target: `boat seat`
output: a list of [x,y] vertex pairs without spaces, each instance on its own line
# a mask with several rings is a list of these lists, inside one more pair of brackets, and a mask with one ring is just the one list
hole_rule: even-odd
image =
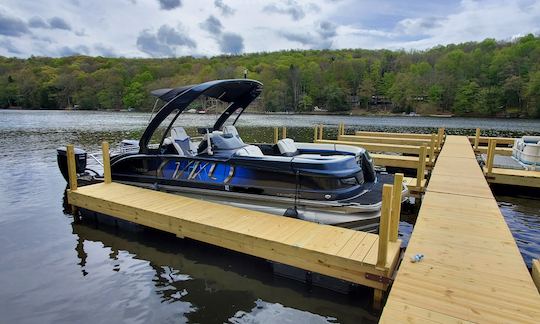
[[281,154],[281,155],[288,156],[294,156],[298,154],[298,149],[296,145],[293,140],[289,138],[285,138],[285,139],[280,140],[277,142],[277,146]]
[[246,156],[253,157],[264,157],[264,155],[260,148],[254,145],[247,145],[235,151],[235,155],[237,156],[248,157]]
[[244,143],[239,134],[235,126],[231,125],[227,126],[224,126],[223,129],[223,136],[226,137],[230,136],[233,137],[237,138],[243,145]]
[[184,128],[180,126],[171,128],[171,137],[172,143],[175,148],[178,152],[179,155],[184,156],[192,156],[196,155],[197,149],[196,144],[192,142],[190,136],[186,132]]

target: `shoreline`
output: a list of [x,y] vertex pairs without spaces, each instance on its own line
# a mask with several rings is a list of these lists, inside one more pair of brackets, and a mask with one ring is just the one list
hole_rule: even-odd
[[[414,118],[418,117],[425,118],[466,118],[489,119],[493,119],[506,120],[510,119],[515,120],[540,120],[540,118],[519,117],[505,116],[463,116],[447,114],[410,115],[399,113],[379,113],[375,112],[365,113],[343,112],[300,112],[296,113],[284,112],[270,112],[250,111],[245,114],[260,115],[291,116],[323,116],[352,117],[403,117]],[[22,108],[18,107],[16,108],[0,108],[0,111],[63,111],[70,112],[74,111],[89,112],[127,113],[151,113],[151,111],[142,111],[136,110],[132,111],[124,110],[110,110],[88,109],[63,109],[59,108],[51,109],[29,108]],[[215,113],[202,114],[205,115],[219,115]]]

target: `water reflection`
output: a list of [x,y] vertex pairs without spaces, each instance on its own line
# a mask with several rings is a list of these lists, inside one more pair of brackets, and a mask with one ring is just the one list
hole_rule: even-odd
[[169,304],[182,314],[182,318],[190,322],[213,323],[230,321],[236,323],[257,322],[275,316],[301,321],[355,323],[365,323],[376,322],[378,316],[367,311],[371,295],[369,289],[363,289],[355,295],[348,296],[315,287],[308,288],[303,284],[273,276],[269,264],[265,261],[186,239],[179,239],[166,233],[138,227],[125,229],[121,226],[133,226],[119,221],[120,229],[85,217],[79,222],[72,224],[73,233],[77,236],[76,250],[82,274],[93,281],[95,276],[107,276],[106,272],[115,272],[128,276],[152,277],[153,291],[163,302]]
[[516,188],[500,186],[495,188],[495,192],[499,207],[515,239],[519,249],[528,267],[531,268],[532,260],[540,257],[540,190],[528,188]]

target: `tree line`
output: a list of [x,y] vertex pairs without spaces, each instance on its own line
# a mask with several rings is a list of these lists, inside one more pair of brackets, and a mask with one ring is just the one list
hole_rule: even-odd
[[0,57],[0,108],[15,107],[50,109],[67,108],[116,110],[130,108],[138,110],[151,110],[153,101],[149,92],[158,88],[167,88],[218,79],[241,78],[246,70],[249,78],[264,82],[264,91],[254,108],[266,111],[308,112],[317,107],[334,112],[358,111],[436,113],[452,113],[459,116],[493,116],[540,117],[540,37],[529,35],[510,41],[497,41],[493,39],[434,47],[425,51],[347,49],[341,50],[296,50],[203,58],[186,57],[155,59],[74,56],[57,58],[35,57],[24,59]]

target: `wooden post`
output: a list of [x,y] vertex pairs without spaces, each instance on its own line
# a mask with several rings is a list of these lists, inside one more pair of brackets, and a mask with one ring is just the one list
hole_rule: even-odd
[[426,154],[426,146],[421,146],[420,148],[419,159],[419,163],[417,169],[417,182],[416,186],[420,192],[422,188],[422,181],[424,178],[425,168],[426,162],[425,164]]
[[438,140],[439,150],[442,146],[442,141],[444,137],[444,135],[445,129],[443,128],[439,128],[438,131]]
[[480,128],[476,128],[474,144],[474,149],[475,151],[478,150],[480,135]]
[[374,289],[374,293],[373,306],[374,309],[379,310],[382,308],[382,301],[384,293],[384,291],[379,289]]
[[540,261],[537,259],[533,259],[532,262],[532,275],[533,281],[535,284],[540,294]]
[[492,171],[494,159],[496,147],[496,140],[494,139],[489,139],[488,143],[488,147],[487,166],[487,173],[491,175]]
[[282,139],[288,138],[287,137],[287,130],[285,126],[283,126],[282,129]]
[[382,204],[380,220],[379,231],[379,236],[378,253],[376,267],[378,269],[386,269],[387,254],[388,250],[389,232],[389,226],[391,214],[392,201],[393,189],[393,185],[385,184],[383,186]]
[[[68,175],[68,179],[70,190],[70,191],[74,191],[77,190],[77,182],[76,163],[74,151],[74,146],[72,145],[67,145],[67,153]],[[78,219],[77,212],[78,211],[77,206],[73,205],[71,205],[71,211],[74,218],[76,220]]]
[[436,140],[436,136],[433,132],[431,135],[430,150],[429,156],[430,158],[430,163],[432,167],[435,159],[435,150]]
[[104,183],[108,184],[112,182],[111,169],[110,163],[109,146],[108,142],[104,141],[102,144],[103,165],[104,171]]
[[74,146],[70,144],[71,145],[67,145],[67,154],[68,174],[69,184],[70,190],[74,191],[77,190],[77,181],[76,164],[74,150]]
[[318,130],[319,126],[317,125],[315,125],[314,130],[314,136],[313,143],[316,143],[318,139]]
[[390,226],[389,239],[392,242],[396,242],[398,237],[399,223],[400,219],[402,192],[404,174],[400,173],[396,173],[394,176],[393,193],[392,207],[391,214]]
[[279,134],[278,127],[274,127],[274,139],[273,143],[276,144],[278,142],[279,138]]

